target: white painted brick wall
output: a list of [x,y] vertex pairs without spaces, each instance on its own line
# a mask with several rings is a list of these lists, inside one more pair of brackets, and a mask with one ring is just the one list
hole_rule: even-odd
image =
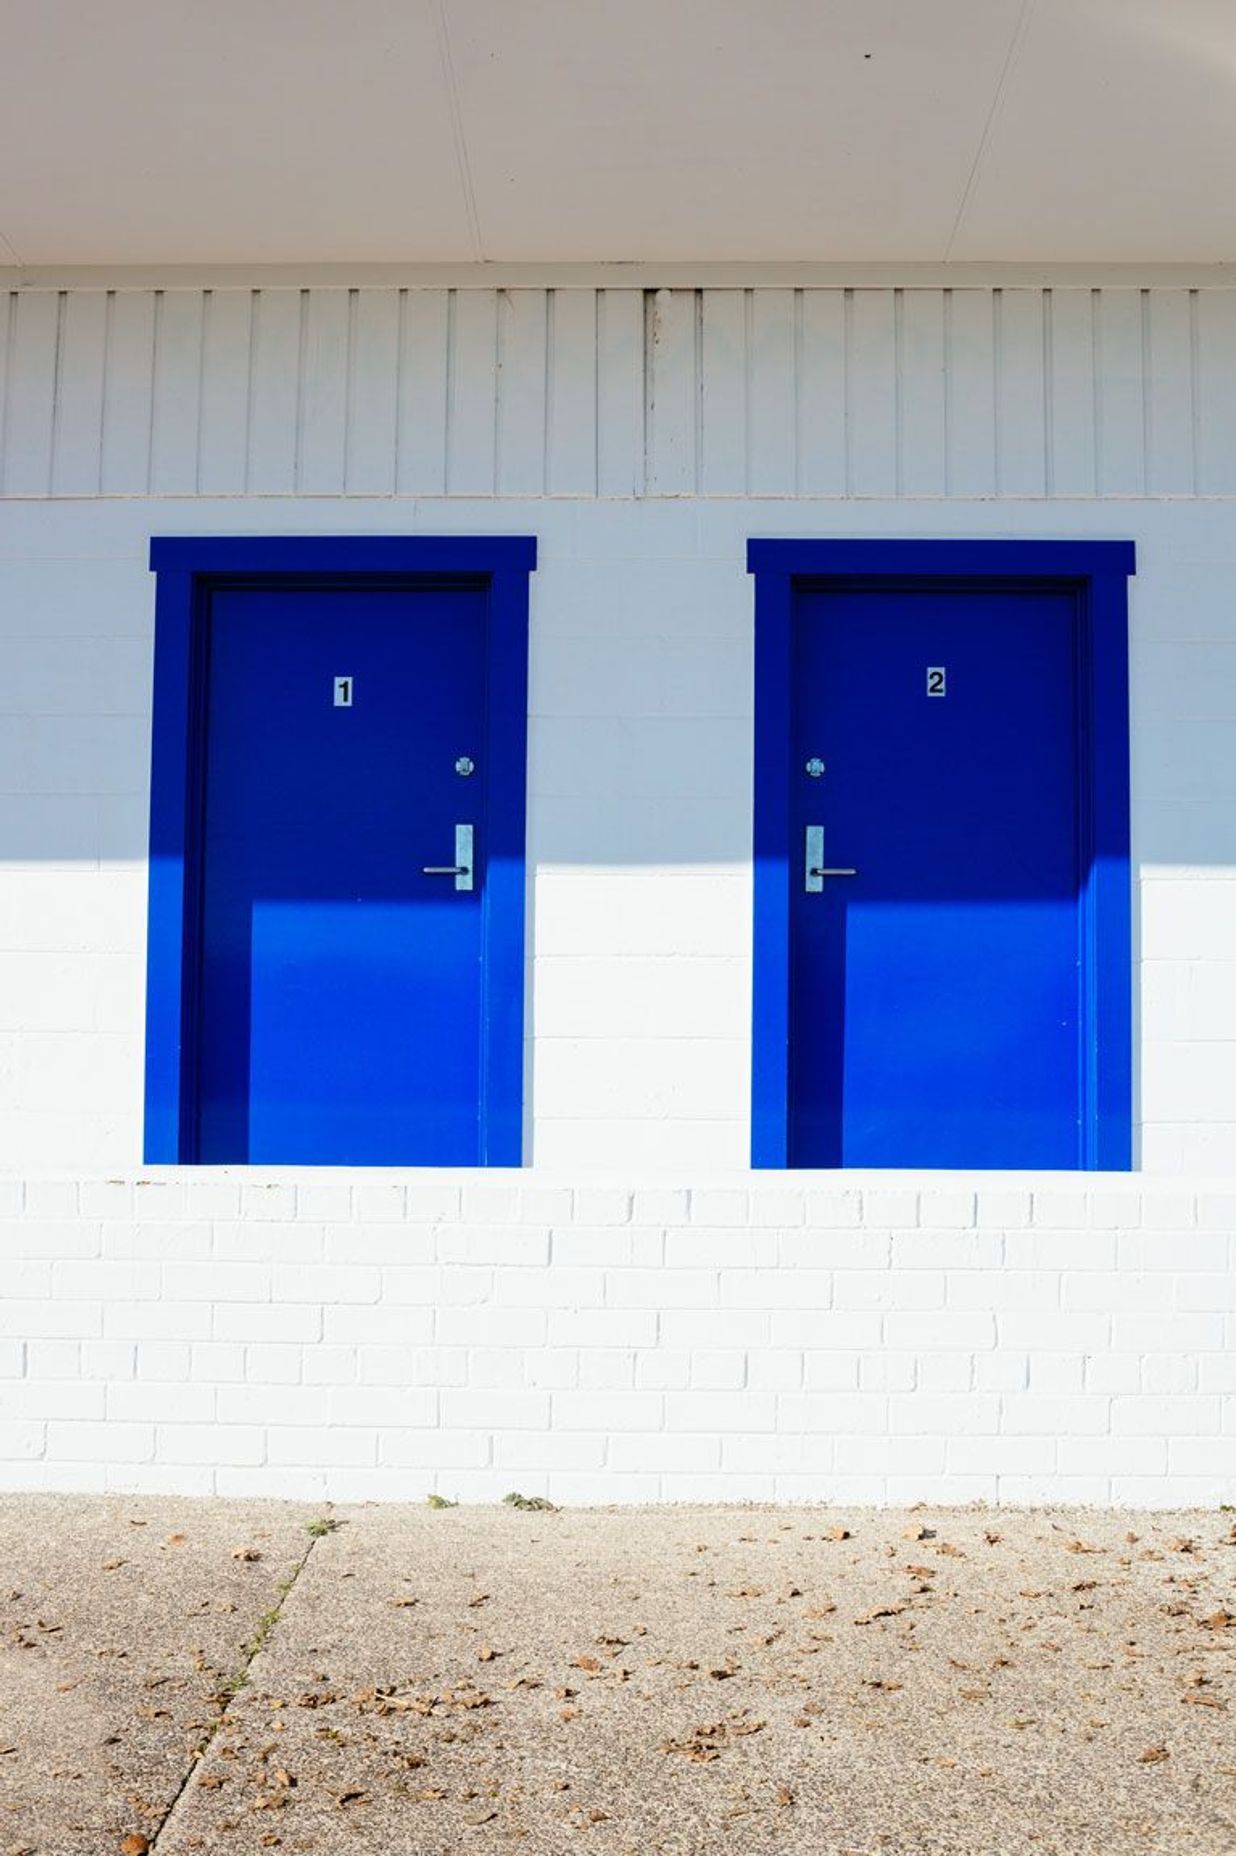
[[[895,357],[865,332],[809,420],[781,395],[778,432],[757,395],[748,456],[741,410],[771,306],[756,297],[751,355],[676,338],[734,306],[665,292],[645,324],[637,292],[608,292],[603,322],[629,336],[576,376],[555,366],[555,432],[600,410],[596,446],[546,447],[548,411],[512,369],[463,381],[471,419],[431,436],[369,401],[360,481],[314,411],[346,400],[348,356],[309,345],[297,419],[249,421],[246,394],[268,407],[260,370],[294,360],[263,336],[254,380],[181,378],[199,345],[159,354],[157,329],[196,327],[198,293],[168,291],[159,322],[142,292],[118,294],[113,313],[152,338],[98,349],[105,427],[134,403],[153,413],[118,436],[82,414],[78,335],[103,308],[100,295],[6,297],[5,390],[23,410],[0,419],[0,1454],[17,1484],[490,1495],[518,1482],[565,1497],[732,1494],[1211,1500],[1233,1492],[1236,1061],[1236,460],[1227,413],[1236,361],[1229,291],[1199,291],[1192,347],[1171,292],[1019,292],[1019,315],[1053,337],[1000,352],[1004,397],[973,391],[973,332],[1013,325],[989,292],[954,292],[950,352],[940,292],[905,292],[912,342],[897,426],[866,417],[888,401]],[[749,1178],[751,588],[743,557],[748,535],[1130,536],[1139,550],[1130,611],[1139,1177],[1127,1180]],[[535,532],[542,562],[531,583],[527,1176],[180,1175],[135,1184],[140,1145],[152,614],[151,533]],[[531,292],[454,304],[472,333],[537,308]],[[401,302],[416,366],[448,322],[414,292]],[[1195,430],[1144,416],[1187,375]],[[1067,367],[1069,419],[1041,420],[1044,369]],[[805,303],[803,366],[818,389],[817,298]],[[234,291],[228,316],[265,315],[257,298]],[[344,299],[314,291],[309,325]],[[946,431],[941,380],[957,368]]]
[[[751,590],[743,554],[750,533],[1132,536],[1140,567],[1131,585],[1132,815],[1136,881],[1137,1111],[1140,1167],[1185,1178],[1236,1176],[1236,502],[1228,500],[1052,501],[487,500],[104,499],[84,502],[0,499],[0,646],[23,666],[19,678],[0,678],[0,1172],[132,1170],[140,1161],[152,579],[144,565],[151,532],[526,531],[539,535],[541,567],[533,577],[529,803],[530,870],[527,1158],[543,1170],[624,1177],[654,1193],[657,1176],[700,1179],[747,1165],[749,1135]],[[278,1192],[236,1200],[220,1217],[278,1216]],[[469,1185],[469,1221],[502,1218],[502,1200]],[[746,1213],[720,1187],[709,1224],[743,1223]],[[371,1186],[364,1220],[379,1225],[390,1197]],[[322,1222],[335,1216],[331,1183],[317,1197]],[[991,1215],[1015,1225],[1014,1206]]]
[[718,1498],[1215,1504],[1236,1494],[1236,1200],[1228,1190],[1132,1180],[991,1179],[980,1185],[746,1178],[638,1189],[506,1174],[464,1184],[441,1176],[246,1176],[188,1172],[150,1178],[5,1181],[0,1188],[0,1483],[13,1488],[173,1490],[303,1497],[496,1499],[513,1487],[566,1502]]

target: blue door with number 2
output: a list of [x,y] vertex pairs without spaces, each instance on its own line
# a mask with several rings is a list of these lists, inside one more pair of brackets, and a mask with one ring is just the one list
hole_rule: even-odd
[[[1124,578],[1133,561],[1127,544],[757,543],[750,550],[761,586],[757,631],[757,734],[755,1156],[757,1163],[823,1167],[1064,1168],[1129,1165],[1129,931]],[[897,577],[898,558],[916,572]]]

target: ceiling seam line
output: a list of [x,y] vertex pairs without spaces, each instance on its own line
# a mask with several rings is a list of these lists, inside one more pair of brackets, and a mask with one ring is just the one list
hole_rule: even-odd
[[432,0],[433,11],[459,173],[472,245],[477,261],[485,262],[477,207],[466,142],[459,91],[455,73],[446,10],[446,0]]
[[25,268],[24,262],[9,239],[0,230],[0,247],[10,254],[14,265],[21,270]]
[[1036,0],[1023,0],[988,113],[943,255],[942,262],[949,262],[976,185],[977,180],[1019,51],[1026,35]]

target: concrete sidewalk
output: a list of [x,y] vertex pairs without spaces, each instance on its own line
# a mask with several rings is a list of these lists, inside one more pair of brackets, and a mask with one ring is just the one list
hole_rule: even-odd
[[1216,1856],[1236,1849],[1236,1532],[1231,1514],[695,1509],[555,1512],[374,1507],[318,1513],[291,1505],[13,1496],[0,1502],[5,1625],[0,1676],[0,1856],[189,1856],[190,1852],[445,1856],[463,1849],[644,1855],[894,1853]]

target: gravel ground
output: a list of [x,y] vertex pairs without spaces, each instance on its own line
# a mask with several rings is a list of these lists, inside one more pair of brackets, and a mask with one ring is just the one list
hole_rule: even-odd
[[[638,1856],[876,1856],[1158,1852],[1178,1856],[1236,1851],[1236,1524],[1230,1514],[726,1508],[535,1512],[502,1509],[339,1508],[332,1532],[308,1534],[311,1510],[76,1500],[0,1503],[0,1535],[12,1584],[0,1740],[0,1851],[101,1856],[202,1852],[438,1856],[469,1850]],[[142,1553],[126,1612],[106,1560]],[[277,1617],[259,1622],[295,1570]]]

